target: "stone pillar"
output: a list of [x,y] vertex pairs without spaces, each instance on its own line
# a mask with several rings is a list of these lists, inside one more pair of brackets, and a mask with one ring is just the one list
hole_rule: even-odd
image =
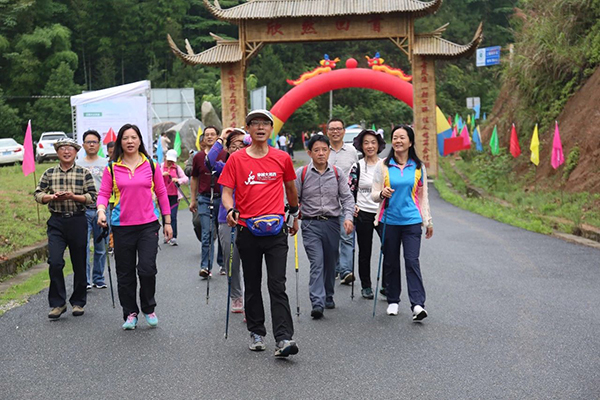
[[242,62],[230,63],[221,65],[221,94],[222,120],[223,128],[230,127],[237,127],[244,128],[245,124],[246,107],[245,74]]
[[412,65],[413,87],[413,102],[416,152],[427,168],[427,175],[435,177],[438,173],[438,166],[437,159],[438,155],[437,144],[436,104],[435,81],[435,61],[426,57],[418,56],[414,56]]

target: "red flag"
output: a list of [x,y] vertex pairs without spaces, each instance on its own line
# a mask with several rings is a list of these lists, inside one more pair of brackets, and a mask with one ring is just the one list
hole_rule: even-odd
[[24,150],[22,166],[22,170],[24,175],[26,176],[35,171],[35,167],[34,152],[32,140],[31,120],[29,120],[28,123],[25,135],[24,144],[23,143]]
[[512,125],[510,141],[510,153],[514,156],[512,157],[516,158],[521,154],[521,150],[519,145],[518,138],[516,130],[514,123]]
[[103,141],[104,144],[109,144],[107,143],[112,142],[116,141],[117,136],[112,128],[109,128],[109,129]]
[[470,144],[466,146],[463,138],[464,137],[458,136],[457,137],[449,138],[444,139],[444,156],[445,156],[458,151],[470,149]]
[[552,168],[556,169],[564,163],[564,157],[561,140],[558,125],[558,124],[555,120],[555,132],[553,140],[553,145],[551,162]]

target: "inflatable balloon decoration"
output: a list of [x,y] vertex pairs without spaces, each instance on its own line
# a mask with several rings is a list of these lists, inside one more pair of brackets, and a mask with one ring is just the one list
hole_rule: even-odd
[[291,85],[296,86],[302,83],[308,79],[312,78],[318,75],[329,72],[336,67],[336,63],[340,61],[339,57],[331,61],[328,54],[324,54],[324,59],[319,62],[321,66],[316,68],[311,71],[303,73],[297,80],[286,80]]
[[385,60],[380,57],[380,53],[376,51],[375,57],[371,58],[369,56],[365,56],[368,62],[368,66],[372,68],[373,70],[387,73],[396,76],[401,79],[408,82],[412,80],[412,75],[406,75],[401,69],[397,68],[393,68],[389,66],[384,64]]

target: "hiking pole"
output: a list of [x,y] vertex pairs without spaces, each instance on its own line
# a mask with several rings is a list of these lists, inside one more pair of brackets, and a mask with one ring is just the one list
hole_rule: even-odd
[[[351,300],[355,299],[354,298],[354,283],[356,279],[355,278],[355,261],[356,241],[356,230],[354,227],[353,236],[352,257],[352,270],[353,278],[354,278],[351,283]],[[355,221],[353,222],[356,222],[356,218]]]
[[235,229],[233,226],[231,229],[229,262],[228,275],[228,281],[227,304],[227,308],[225,334],[225,339],[229,338],[228,337],[228,332],[230,313],[230,307],[231,299],[230,297],[231,293],[232,271],[233,257],[234,251]]
[[294,235],[295,263],[296,291],[296,295],[297,312],[296,314],[298,318],[300,314],[299,298],[298,289],[298,274],[299,270],[298,253],[298,242],[297,235],[299,234]]
[[114,290],[113,287],[112,275],[110,263],[110,252],[108,251],[109,245],[109,229],[107,228],[103,228],[103,232],[102,235],[95,241],[98,243],[103,240],[105,240],[106,253],[106,257],[109,276],[109,281],[113,308],[115,308]]
[[212,171],[211,178],[210,204],[209,207],[210,212],[209,235],[209,243],[208,266],[207,285],[206,300],[206,304],[209,304],[210,281],[212,270],[213,246],[213,237],[214,229],[213,225],[214,217],[214,205],[213,201],[214,197],[214,183],[215,171]]
[[373,317],[375,317],[377,301],[378,294],[379,288],[379,284],[381,269],[383,256],[384,246],[385,234],[387,218],[387,214],[386,210],[389,202],[385,198],[384,203],[384,221],[382,230],[381,245],[381,249],[379,258],[376,285],[376,289],[374,298]]

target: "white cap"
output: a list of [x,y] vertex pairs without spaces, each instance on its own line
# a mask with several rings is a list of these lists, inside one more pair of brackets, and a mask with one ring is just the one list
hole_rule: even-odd
[[246,124],[249,125],[251,121],[255,118],[259,117],[263,117],[269,120],[273,125],[274,121],[272,114],[267,110],[262,109],[258,109],[249,112],[246,117]]
[[167,151],[166,156],[166,160],[176,162],[177,160],[177,151],[173,149],[171,149]]

